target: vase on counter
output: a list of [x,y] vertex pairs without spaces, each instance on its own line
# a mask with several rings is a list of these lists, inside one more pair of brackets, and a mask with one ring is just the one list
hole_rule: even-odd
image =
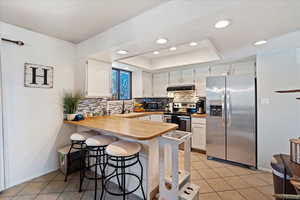
[[76,116],[76,114],[67,114],[67,120],[70,121],[74,120]]

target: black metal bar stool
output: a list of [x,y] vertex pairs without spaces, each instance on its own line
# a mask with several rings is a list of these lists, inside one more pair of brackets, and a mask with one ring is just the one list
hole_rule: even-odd
[[[67,157],[67,164],[66,162],[67,167],[64,181],[67,182],[67,180],[69,172],[71,160],[70,159],[70,155],[73,149],[74,150],[79,150],[80,152],[80,169],[82,169],[83,165],[83,159],[85,147],[85,142],[87,139],[96,135],[96,132],[94,131],[81,131],[83,132],[78,132],[74,133],[70,136],[71,144],[71,146],[68,152]],[[80,174],[80,178],[82,176],[81,172]]]
[[[85,166],[87,165],[84,165],[83,169],[82,167],[83,175],[80,179],[80,187],[79,191],[82,191],[82,185],[85,178],[96,181],[95,182],[95,190],[94,199],[96,200],[97,198],[97,193],[98,181],[99,179],[103,179],[105,177],[105,173],[103,170],[105,165],[107,161],[107,155],[105,151],[107,146],[112,143],[116,141],[117,139],[113,137],[104,135],[96,135],[96,136],[88,138],[85,142],[86,146],[86,150],[84,158],[84,161],[87,153],[88,159],[88,167]],[[89,176],[86,175],[86,169],[88,168],[89,169],[94,168],[94,175],[93,177]],[[101,175],[99,178],[98,173],[98,168],[100,168],[100,171]],[[95,161],[92,163],[90,162]]]
[[[130,142],[122,140],[110,144],[106,149],[106,152],[108,156],[108,160],[104,167],[103,171],[105,171],[108,165],[114,169],[112,174],[102,179],[103,188],[100,199],[102,200],[105,192],[106,192],[114,196],[122,196],[124,200],[125,200],[127,195],[131,194],[141,188],[143,199],[146,200],[145,192],[144,191],[142,181],[143,183],[143,167],[140,160],[139,155],[140,150],[141,152],[141,145],[137,143]],[[138,180],[138,184],[133,190],[129,191],[126,188],[126,178],[133,177]],[[107,186],[110,181],[115,178],[117,181],[122,192],[119,193],[111,191],[109,189]],[[140,166],[141,170],[140,176],[134,173],[126,172],[126,168],[127,169],[137,164]],[[121,178],[121,184],[119,183]]]

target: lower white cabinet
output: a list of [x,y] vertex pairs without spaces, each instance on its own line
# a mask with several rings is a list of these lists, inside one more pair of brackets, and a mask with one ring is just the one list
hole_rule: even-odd
[[139,120],[150,120],[151,119],[149,115],[141,117],[138,117]]
[[[201,118],[192,118],[192,148],[202,150],[206,150],[206,120]],[[193,123],[194,120],[197,123]]]
[[152,121],[163,122],[163,116],[160,114],[155,114],[157,115],[152,115],[150,116],[151,120]]

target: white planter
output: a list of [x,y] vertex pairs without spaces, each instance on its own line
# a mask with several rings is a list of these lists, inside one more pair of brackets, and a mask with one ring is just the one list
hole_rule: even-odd
[[70,121],[74,120],[76,116],[76,114],[67,114],[67,120]]

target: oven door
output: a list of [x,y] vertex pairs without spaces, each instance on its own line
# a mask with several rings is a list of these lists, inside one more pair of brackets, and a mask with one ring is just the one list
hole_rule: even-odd
[[188,116],[178,116],[179,120],[179,125],[178,123],[179,127],[179,130],[189,132],[191,132],[191,118]]

